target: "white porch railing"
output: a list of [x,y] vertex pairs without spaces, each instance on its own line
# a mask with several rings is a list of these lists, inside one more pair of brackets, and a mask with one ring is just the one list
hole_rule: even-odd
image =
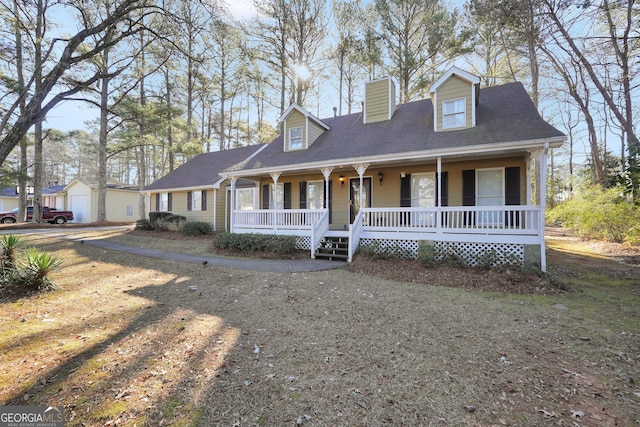
[[416,238],[415,234],[432,235],[431,237],[423,236],[422,239],[450,241],[469,241],[478,240],[479,235],[488,236],[481,241],[497,241],[513,240],[514,236],[520,236],[519,242],[532,243],[541,236],[540,223],[540,216],[541,208],[536,206],[463,206],[457,207],[410,208],[364,208],[362,232],[370,237],[374,235],[385,235],[388,239],[390,234],[400,234],[396,238]]
[[[363,208],[349,228],[349,261],[355,252],[361,239],[428,240],[458,242],[514,243],[529,244],[540,244],[543,235],[540,206],[460,206],[456,207],[410,208]],[[285,234],[309,237],[312,255],[329,229],[328,210],[283,209],[281,210],[250,210],[233,212],[234,223],[232,232],[241,233],[262,233]]]
[[310,235],[310,231],[314,225],[319,222],[326,209],[311,210],[303,209],[264,209],[262,210],[245,210],[233,212],[234,228],[233,232],[262,232],[259,230],[280,230],[307,231],[306,235]]
[[361,234],[363,226],[363,212],[361,209],[356,216],[353,223],[349,226],[348,252],[348,262],[351,262],[356,251],[359,245],[360,239]]
[[315,251],[319,246],[321,241],[329,229],[329,213],[327,209],[325,209],[319,218],[318,222],[312,226],[311,231],[311,241],[310,246],[311,254],[311,258],[315,260]]

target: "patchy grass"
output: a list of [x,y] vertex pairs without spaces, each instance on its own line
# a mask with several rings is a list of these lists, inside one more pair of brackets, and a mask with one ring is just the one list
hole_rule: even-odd
[[[485,291],[386,279],[342,269],[309,273],[262,273],[154,259],[109,251],[44,234],[27,236],[30,243],[65,260],[61,270],[52,276],[61,287],[58,291],[0,302],[0,404],[65,405],[66,426],[83,426],[339,425],[574,425],[591,426],[636,425],[640,416],[640,329],[638,268],[612,260],[607,254],[570,250],[577,241],[549,240],[549,273],[571,285],[572,292],[528,295]],[[80,236],[102,237],[132,244],[189,252],[205,250],[209,241],[134,236],[122,231],[75,231]]]

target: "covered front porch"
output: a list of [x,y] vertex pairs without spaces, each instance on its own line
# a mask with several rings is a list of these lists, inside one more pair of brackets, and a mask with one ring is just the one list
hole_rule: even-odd
[[[312,258],[328,237],[339,237],[349,244],[345,259],[350,262],[360,245],[372,245],[378,248],[399,247],[403,253],[416,255],[422,241],[435,246],[437,251],[453,253],[462,258],[474,259],[471,255],[495,250],[524,263],[526,256],[544,271],[546,267],[544,252],[544,185],[538,187],[534,198],[531,192],[530,160],[540,165],[540,176],[546,176],[546,150],[540,150],[528,156],[444,162],[439,156],[433,163],[400,166],[393,164],[354,164],[351,169],[343,167],[321,167],[312,175],[311,171],[278,171],[269,173],[270,181],[261,180],[261,208],[232,209],[230,219],[230,232],[235,233],[256,233],[299,236],[298,244],[301,249],[309,250]],[[235,178],[230,177],[233,199]],[[292,206],[297,195],[301,207]],[[467,190],[473,192],[473,200],[469,201]],[[484,186],[488,188],[490,197],[486,197]],[[494,184],[484,182],[496,178]],[[405,188],[410,177],[412,184]],[[536,255],[531,258],[532,247]],[[541,182],[537,175],[534,182]]]

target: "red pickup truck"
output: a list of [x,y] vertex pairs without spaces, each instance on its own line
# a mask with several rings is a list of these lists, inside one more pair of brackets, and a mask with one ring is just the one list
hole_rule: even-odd
[[[53,224],[64,224],[68,221],[72,221],[74,219],[73,212],[69,211],[64,211],[48,208],[50,207],[43,207],[42,218],[43,222],[47,222]],[[0,222],[6,224],[17,222],[18,208],[16,208],[9,212],[4,212],[0,213]],[[27,207],[27,216],[26,221],[31,222],[33,214],[33,207]]]

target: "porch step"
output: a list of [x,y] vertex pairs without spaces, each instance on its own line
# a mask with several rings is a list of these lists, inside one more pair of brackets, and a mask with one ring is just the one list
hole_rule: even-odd
[[320,242],[320,246],[316,249],[315,256],[316,259],[324,259],[338,261],[346,261],[348,258],[348,237],[333,237],[327,236]]

